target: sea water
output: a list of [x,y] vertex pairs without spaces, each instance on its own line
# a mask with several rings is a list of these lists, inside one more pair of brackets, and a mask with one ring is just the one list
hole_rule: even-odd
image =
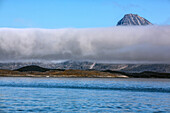
[[0,77],[0,113],[25,113],[29,112],[29,113],[33,112],[38,113],[38,112],[43,113],[57,113],[64,112],[74,113],[101,112],[106,113],[111,112],[123,112],[121,113],[143,112],[147,113],[154,112],[170,112],[170,79],[148,79],[132,78],[128,79],[108,78],[40,78],[18,77]]

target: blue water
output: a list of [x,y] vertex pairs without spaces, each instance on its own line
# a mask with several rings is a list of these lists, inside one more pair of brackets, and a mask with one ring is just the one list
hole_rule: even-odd
[[131,112],[129,113],[136,112],[143,112],[147,113],[154,112],[170,112],[170,79],[134,79],[96,78],[37,78],[15,77],[0,77],[0,113],[25,113],[29,112],[54,113],[67,112],[71,113],[82,112],[86,113],[89,112],[105,112],[103,113],[112,112]]

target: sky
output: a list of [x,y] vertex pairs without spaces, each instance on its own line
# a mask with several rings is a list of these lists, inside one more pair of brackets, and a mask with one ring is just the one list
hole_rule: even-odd
[[170,25],[170,0],[0,0],[0,27],[3,28],[45,28],[49,29],[64,28],[93,28],[110,27],[115,26],[120,19],[126,14],[130,13],[137,14],[142,17],[146,18],[148,20],[152,23],[158,25]]

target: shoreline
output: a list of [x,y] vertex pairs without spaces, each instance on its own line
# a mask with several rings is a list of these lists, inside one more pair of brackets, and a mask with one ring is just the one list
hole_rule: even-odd
[[11,75],[9,75],[3,76],[5,75],[0,75],[0,77],[17,77],[30,78],[103,78],[103,79],[107,78],[111,78],[114,79],[112,78],[117,79],[134,79],[132,78],[138,79],[142,79],[140,78],[145,79],[170,79],[169,77],[165,78],[167,77],[127,77],[129,76],[125,77],[80,77],[76,76],[78,77],[74,76],[69,76],[71,77],[67,76],[61,76],[63,77],[59,76],[54,76],[56,77],[52,76],[47,77],[45,76],[17,76],[13,75],[15,76]]
[[127,76],[122,76],[112,77],[108,76],[110,77],[104,76],[90,76],[92,77],[88,76],[75,76],[77,75],[71,76],[67,76],[69,75],[65,76],[66,75],[57,76],[51,75],[53,76],[46,75],[48,76],[42,75],[37,75],[39,76],[35,75],[30,76],[18,75],[20,76],[16,75],[0,75],[0,77],[24,77],[37,78],[130,78]]
[[34,65],[29,66],[24,67],[14,70],[12,70],[0,69],[0,77],[31,77],[42,78],[40,77],[49,78],[163,78],[170,79],[170,73],[162,73],[156,72],[146,71],[139,73],[132,73],[116,71],[108,70],[101,70],[103,71],[95,70],[85,70],[67,69],[69,70],[61,69],[52,69],[44,68]]

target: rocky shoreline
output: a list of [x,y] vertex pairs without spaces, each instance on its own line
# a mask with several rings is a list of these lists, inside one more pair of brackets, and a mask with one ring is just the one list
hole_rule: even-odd
[[5,70],[1,69],[0,72],[0,77],[55,77],[78,78],[170,78],[170,73],[163,73],[151,72],[133,73],[128,73],[115,71],[107,70],[103,71],[91,70],[76,70],[70,69],[66,70],[62,69],[51,69],[39,67],[39,66],[32,65],[30,66],[22,67],[22,68],[14,70]]

